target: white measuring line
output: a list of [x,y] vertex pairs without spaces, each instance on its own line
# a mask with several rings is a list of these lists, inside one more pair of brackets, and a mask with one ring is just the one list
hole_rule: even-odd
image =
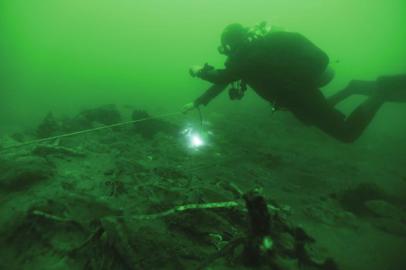
[[12,149],[18,148],[34,144],[36,144],[62,138],[70,137],[83,134],[95,132],[101,130],[113,128],[127,125],[146,121],[156,119],[165,118],[176,115],[181,114],[181,112],[174,112],[176,113],[172,113],[164,114],[156,116],[148,117],[136,120],[127,121],[109,125],[83,130],[75,132],[58,135],[41,139],[34,140],[21,143],[2,148],[0,148],[0,153],[2,153]]

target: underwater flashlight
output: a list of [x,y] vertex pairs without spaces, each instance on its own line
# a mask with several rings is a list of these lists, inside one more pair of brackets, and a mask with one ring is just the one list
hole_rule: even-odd
[[188,124],[188,125],[182,132],[182,133],[185,137],[187,140],[188,147],[196,150],[201,147],[205,145],[206,145],[206,140],[208,135],[210,135],[210,132],[207,132],[204,127],[203,115],[199,107],[197,107],[197,110],[199,114],[200,126],[198,127],[193,126],[195,125]]

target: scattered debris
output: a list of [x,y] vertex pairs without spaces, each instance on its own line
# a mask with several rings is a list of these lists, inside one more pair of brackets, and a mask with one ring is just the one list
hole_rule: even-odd
[[0,189],[11,191],[17,191],[25,189],[30,187],[42,181],[46,180],[50,178],[54,175],[54,167],[46,160],[42,158],[38,157],[20,157],[13,160],[0,160]]
[[40,124],[37,129],[36,134],[38,138],[45,138],[57,135],[61,132],[61,126],[59,122],[57,121],[52,112],[49,112]]
[[156,167],[158,168],[153,168],[153,172],[158,176],[164,179],[168,179],[177,180],[187,178],[187,176],[182,172],[174,168],[170,167]]
[[338,226],[342,227],[344,226],[352,228],[357,228],[356,216],[351,212],[344,209],[338,209],[333,205],[329,202],[323,202],[323,201],[318,204],[306,206],[304,209],[304,214],[312,220],[320,223],[325,225],[334,226]]
[[[244,235],[238,235],[228,241],[221,250],[208,257],[197,269],[204,269],[215,262],[218,259],[223,258],[227,259],[230,263],[242,262],[245,266],[252,268],[266,267],[264,269],[303,269],[303,267],[310,267],[312,269],[318,269],[333,270],[338,268],[335,262],[332,259],[320,257],[320,253],[315,254],[312,245],[315,241],[309,236],[301,228],[290,225],[277,213],[271,213],[264,198],[257,190],[254,190],[243,195],[248,210],[249,228],[248,233]],[[240,254],[236,254],[236,249],[242,245],[243,249]]]
[[85,153],[69,148],[61,146],[47,145],[38,145],[33,149],[32,154],[37,156],[46,157],[51,155],[61,157],[61,158],[68,157],[84,157]]
[[405,220],[401,221],[400,222],[398,218],[395,219],[389,218],[371,218],[371,223],[377,228],[385,232],[401,237],[406,237],[406,224]]
[[[157,133],[162,132],[170,135],[174,135],[179,132],[179,128],[175,125],[159,119],[150,119],[152,120],[135,123],[134,126],[134,130],[145,138],[148,139],[153,139]],[[141,110],[134,110],[132,114],[132,120],[139,120],[148,118],[152,117],[145,111]]]
[[117,123],[123,120],[119,111],[115,105],[109,104],[111,105],[104,105],[94,109],[84,110],[78,115],[78,118],[83,118],[92,123],[95,122],[106,125],[109,125]]
[[[28,230],[28,224],[35,224],[35,232],[38,236],[35,242],[31,242],[27,246],[51,253],[57,251],[72,260],[78,265],[92,269],[138,269],[142,266],[149,268],[153,264],[172,258],[170,263],[175,265],[172,269],[204,269],[224,258],[230,265],[244,264],[250,267],[257,266],[280,267],[290,263],[292,269],[297,269],[301,266],[308,266],[312,269],[337,269],[333,261],[314,257],[307,247],[315,241],[301,229],[290,225],[276,212],[269,210],[264,197],[255,191],[244,194],[247,212],[243,204],[235,201],[199,204],[180,205],[159,213],[145,214],[135,214],[131,211],[116,210],[106,206],[104,202],[87,196],[72,194],[64,198],[57,198],[35,205],[29,210],[19,226],[6,237],[11,243],[10,248],[17,247],[12,238],[20,229]],[[134,222],[151,222],[158,219],[164,221],[172,232],[184,232],[186,239],[197,241],[203,248],[200,254],[184,250],[181,233],[177,236],[177,240],[170,244],[171,248],[165,249],[166,239],[157,237],[146,241],[145,231],[137,229],[139,224],[134,228]],[[59,239],[61,232],[73,234],[69,243],[62,244]],[[191,258],[195,267],[185,267]],[[141,250],[151,250],[149,254],[137,252]],[[155,262],[150,261],[146,256],[154,257]],[[251,225],[247,227],[246,217]],[[238,246],[244,247],[239,251]]]
[[[225,147],[213,146],[213,151],[202,152],[197,155],[188,155],[174,136],[179,130],[176,125],[153,118],[119,130],[114,129],[78,137],[64,138],[52,144],[39,144],[32,151],[14,154],[14,160],[0,160],[0,193],[0,200],[5,207],[0,207],[3,222],[0,234],[0,268],[17,269],[179,269],[244,269],[249,268],[287,270],[309,269],[314,270],[337,270],[337,265],[315,239],[305,231],[305,225],[297,225],[296,212],[302,219],[304,213],[319,223],[335,226],[356,224],[357,217],[366,217],[380,230],[401,236],[405,235],[405,222],[401,206],[376,185],[364,184],[341,191],[321,201],[316,200],[300,208],[292,204],[292,209],[279,203],[278,191],[282,190],[287,153],[247,150],[241,139],[241,146],[223,140]],[[36,136],[44,137],[122,121],[118,109],[111,105],[84,111],[72,118],[58,119],[49,113],[39,128],[17,137],[32,140]],[[264,196],[258,189],[245,193],[246,187],[265,184],[272,200]],[[147,112],[134,110],[133,121],[150,117]],[[29,197],[27,192],[11,193],[36,185]],[[246,159],[256,164],[247,165],[239,166]],[[42,181],[51,178],[54,185]],[[230,136],[236,132],[230,126]],[[309,193],[313,184],[307,183]],[[285,203],[291,204],[292,195]],[[12,210],[15,216],[6,216]],[[296,179],[285,179],[293,183]],[[247,136],[253,133],[247,129]],[[345,209],[340,209],[337,202]]]
[[338,196],[335,196],[343,207],[344,208],[358,216],[365,219],[378,228],[386,232],[402,236],[406,236],[406,210],[403,205],[402,200],[391,196],[375,184],[367,183],[362,183],[354,188],[342,191]]
[[405,220],[406,222],[406,211],[396,206],[395,205],[383,200],[368,200],[370,201],[365,202],[365,207],[369,210],[371,214],[376,216],[377,217],[390,218],[394,219]]
[[60,120],[61,124],[61,133],[74,132],[89,129],[95,127],[95,125],[109,125],[118,123],[122,121],[122,117],[120,112],[115,105],[104,105],[99,107],[82,111],[78,114],[72,118],[68,117]]
[[108,195],[112,197],[117,197],[121,195],[126,193],[126,190],[123,182],[119,180],[109,180],[105,182],[105,184],[108,188],[109,190]]
[[377,185],[373,183],[361,183],[354,187],[341,191],[337,194],[332,194],[332,197],[338,200],[343,207],[345,209],[357,215],[367,215],[369,212],[365,206],[365,202],[372,200],[387,200],[389,197],[384,190],[383,190]]

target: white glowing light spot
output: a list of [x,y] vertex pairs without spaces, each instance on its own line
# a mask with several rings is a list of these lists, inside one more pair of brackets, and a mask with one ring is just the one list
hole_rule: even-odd
[[202,139],[199,135],[200,134],[193,134],[191,137],[191,146],[196,148],[201,146],[204,145],[204,141]]
[[184,129],[181,132],[185,138],[187,142],[187,146],[192,149],[197,150],[201,147],[206,145],[207,132],[200,130],[195,129],[192,127],[188,127]]

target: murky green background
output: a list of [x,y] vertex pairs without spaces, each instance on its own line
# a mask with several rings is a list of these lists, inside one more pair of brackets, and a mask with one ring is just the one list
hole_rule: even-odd
[[[226,24],[236,22],[251,25],[263,20],[291,31],[301,32],[327,52],[336,71],[336,78],[326,89],[327,94],[332,93],[342,87],[351,79],[372,79],[379,75],[406,72],[405,53],[406,29],[405,2],[401,0],[277,0],[260,1],[256,0],[208,0],[202,1],[180,0],[113,0],[3,0],[0,4],[0,123],[3,128],[10,126],[19,127],[39,120],[49,109],[63,114],[73,112],[80,108],[107,103],[128,104],[158,112],[167,112],[179,109],[183,104],[196,97],[208,84],[192,78],[187,73],[189,66],[207,62],[221,66],[224,60],[216,51],[221,31]],[[383,108],[365,136],[384,133],[402,136],[406,128],[400,114],[406,115],[406,107],[402,104],[388,104]],[[221,110],[220,106],[233,106],[223,94],[209,109]],[[264,102],[252,94],[246,98],[247,110]],[[350,110],[361,98],[353,98],[340,106],[346,111]]]

